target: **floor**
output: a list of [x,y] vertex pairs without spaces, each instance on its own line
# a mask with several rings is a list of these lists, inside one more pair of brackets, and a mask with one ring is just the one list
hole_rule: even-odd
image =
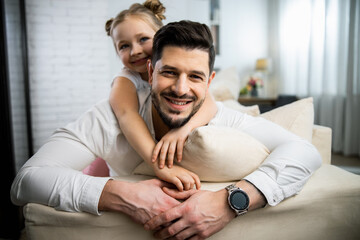
[[350,172],[360,175],[360,157],[342,156],[344,155],[336,154],[332,154],[331,163],[333,165],[339,166],[340,167]]

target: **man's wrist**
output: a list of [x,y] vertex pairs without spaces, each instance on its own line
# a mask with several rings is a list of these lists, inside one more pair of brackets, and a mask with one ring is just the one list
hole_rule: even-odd
[[120,196],[121,196],[121,190],[122,192],[125,188],[124,184],[125,186],[126,182],[110,179],[105,185],[99,200],[98,207],[99,211],[111,211],[124,212],[123,209],[123,202]]
[[243,190],[248,196],[250,201],[249,204],[249,211],[252,210],[263,207],[267,204],[266,199],[262,193],[262,192],[257,189],[252,183],[246,180],[242,180],[238,182],[235,185]]
[[231,209],[228,203],[228,192],[225,188],[220,190],[216,193],[219,195],[219,200],[220,198],[224,207],[224,211],[229,218],[232,219],[236,217],[236,213]]

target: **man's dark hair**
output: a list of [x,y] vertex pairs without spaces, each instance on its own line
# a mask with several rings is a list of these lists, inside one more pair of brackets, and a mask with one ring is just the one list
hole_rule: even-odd
[[159,29],[155,35],[153,40],[152,57],[152,62],[154,66],[161,57],[164,47],[169,46],[180,47],[188,49],[200,49],[209,52],[209,65],[210,75],[213,70],[215,58],[215,52],[213,44],[213,40],[210,29],[204,24],[199,23],[190,21],[181,21],[179,22],[173,22],[166,25]]

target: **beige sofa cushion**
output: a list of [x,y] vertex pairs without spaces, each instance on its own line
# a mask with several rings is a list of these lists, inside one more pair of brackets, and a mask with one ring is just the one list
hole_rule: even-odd
[[[233,220],[221,231],[209,238],[213,240],[228,239],[257,240],[262,239],[295,239],[325,239],[329,240],[348,239],[359,239],[360,233],[360,176],[345,171],[337,167],[325,164],[313,174],[299,195],[289,198],[275,207],[268,207],[256,210]],[[106,239],[154,239],[151,232],[145,231],[142,226],[135,223],[126,215],[108,212],[104,212],[100,217],[86,213],[73,213],[57,211],[49,207],[37,204],[29,204],[24,207],[24,214],[26,221],[26,229],[29,239],[45,240],[52,239],[75,239],[79,240]],[[202,189],[215,191],[224,187],[230,183],[212,183],[202,182]],[[136,181],[149,179],[145,176],[138,175],[118,178],[127,181]]]
[[[235,129],[215,126],[205,126],[197,129],[190,134],[184,147],[183,160],[179,165],[197,174],[201,181],[210,181],[214,182],[233,181],[239,180],[254,171],[265,159],[269,155],[269,150],[259,141],[247,134]],[[307,98],[295,102],[261,115],[261,116],[270,120],[298,135],[311,141],[314,114],[312,98]],[[143,162],[134,170],[133,174],[141,174],[153,176],[155,175],[152,170],[147,164]]]
[[331,154],[332,134],[332,129],[328,127],[318,125],[314,125],[313,128],[312,144],[317,148],[322,158],[322,163],[329,164],[331,164]]

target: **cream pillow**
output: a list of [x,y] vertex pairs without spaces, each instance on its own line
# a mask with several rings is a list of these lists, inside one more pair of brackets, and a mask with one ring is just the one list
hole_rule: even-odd
[[[254,171],[262,163],[269,153],[268,149],[261,143],[257,140],[249,135],[233,128],[212,126],[204,126],[196,129],[190,134],[184,147],[183,156],[183,160],[177,164],[197,174],[202,181],[220,182],[238,180]],[[154,175],[153,171],[146,163],[142,163],[134,170],[134,174]]]
[[313,97],[302,99],[275,109],[271,111],[261,114],[260,116],[277,124],[283,127],[293,133],[311,142],[312,138],[312,132],[314,121],[314,114]]
[[257,105],[247,106],[241,105],[238,101],[230,99],[222,102],[226,107],[242,112],[255,117],[260,115],[260,113],[259,106]]
[[240,83],[238,76],[237,70],[235,66],[222,70],[217,73],[216,73],[215,77],[212,81],[209,88],[210,93],[213,95],[216,101],[224,101],[230,99],[232,99],[237,100],[238,94],[239,96],[240,86],[241,88]]
[[[183,160],[179,165],[197,174],[201,181],[210,181],[214,182],[233,181],[239,180],[255,170],[265,159],[269,153],[268,149],[260,142],[251,136],[233,128],[214,126],[205,126],[196,129],[190,134],[184,147]],[[260,116],[276,123],[296,134],[311,141],[314,114],[312,98],[306,98],[273,110]],[[142,163],[133,172],[134,174],[155,175],[149,166],[145,163]]]

